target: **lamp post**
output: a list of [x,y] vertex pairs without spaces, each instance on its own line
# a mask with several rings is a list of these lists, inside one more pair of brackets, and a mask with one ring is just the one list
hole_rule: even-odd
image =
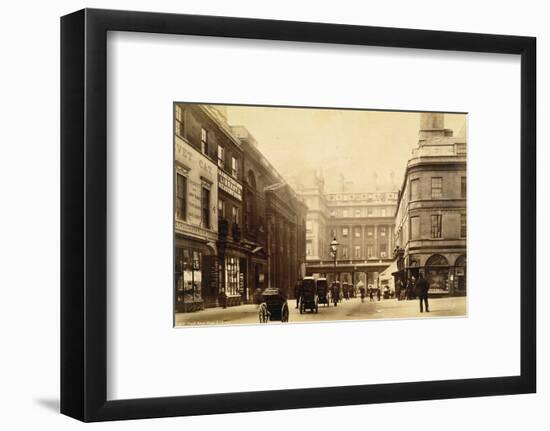
[[336,269],[337,265],[337,253],[339,244],[335,237],[332,242],[330,244],[330,254],[334,261],[335,277],[335,281],[338,281],[338,274]]

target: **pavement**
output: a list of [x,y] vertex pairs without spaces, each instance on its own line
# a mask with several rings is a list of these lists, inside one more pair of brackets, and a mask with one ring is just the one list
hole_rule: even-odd
[[[289,318],[290,323],[300,322],[323,321],[386,319],[425,318],[460,316],[466,316],[467,302],[466,297],[436,298],[429,298],[430,313],[420,313],[419,306],[419,300],[404,300],[390,299],[371,302],[367,296],[362,304],[360,298],[353,298],[340,302],[337,307],[320,305],[318,313],[307,312],[302,315],[296,307],[296,300],[288,300],[290,313]],[[241,324],[259,323],[258,311],[260,306],[253,304],[246,304],[238,306],[229,307],[225,309],[218,307],[190,313],[176,313],[176,326],[189,326]]]

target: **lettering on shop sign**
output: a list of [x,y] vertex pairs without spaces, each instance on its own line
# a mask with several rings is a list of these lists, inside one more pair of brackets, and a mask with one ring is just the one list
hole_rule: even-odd
[[220,170],[218,177],[218,184],[219,188],[239,200],[242,200],[242,190],[243,188],[241,184],[236,181],[224,172]]
[[200,154],[194,149],[180,140],[178,138],[176,148],[176,158],[182,162],[190,166],[198,166],[198,167],[202,174],[210,178],[214,176],[216,170],[212,162],[207,159],[201,154]]

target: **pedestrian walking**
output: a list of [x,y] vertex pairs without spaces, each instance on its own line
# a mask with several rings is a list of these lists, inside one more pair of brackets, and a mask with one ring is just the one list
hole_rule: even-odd
[[402,293],[402,283],[400,279],[397,279],[397,280],[395,284],[395,292],[396,298],[397,298],[399,302],[402,298],[401,299]]
[[337,283],[334,283],[332,287],[332,295],[335,308],[336,307],[338,302],[339,302],[339,287]]
[[365,294],[365,289],[364,287],[360,287],[360,295],[362,304],[364,302]]
[[377,291],[377,297],[378,301],[381,301],[381,290],[378,286]]
[[424,278],[422,273],[420,273],[418,280],[416,283],[416,289],[420,302],[420,312],[423,313],[423,305],[425,305],[426,312],[430,312],[429,307],[428,300],[429,282]]

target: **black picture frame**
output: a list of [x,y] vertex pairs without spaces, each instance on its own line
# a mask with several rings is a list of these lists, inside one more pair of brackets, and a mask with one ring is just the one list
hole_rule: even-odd
[[[333,24],[90,9],[84,9],[61,18],[61,413],[85,421],[98,421],[317,407],[529,393],[536,392],[536,38],[528,37],[389,28]],[[517,376],[298,389],[133,399],[107,401],[107,175],[107,42],[107,31],[118,31],[193,35],[272,40],[491,53],[512,54],[521,56],[521,305],[521,374]]]

